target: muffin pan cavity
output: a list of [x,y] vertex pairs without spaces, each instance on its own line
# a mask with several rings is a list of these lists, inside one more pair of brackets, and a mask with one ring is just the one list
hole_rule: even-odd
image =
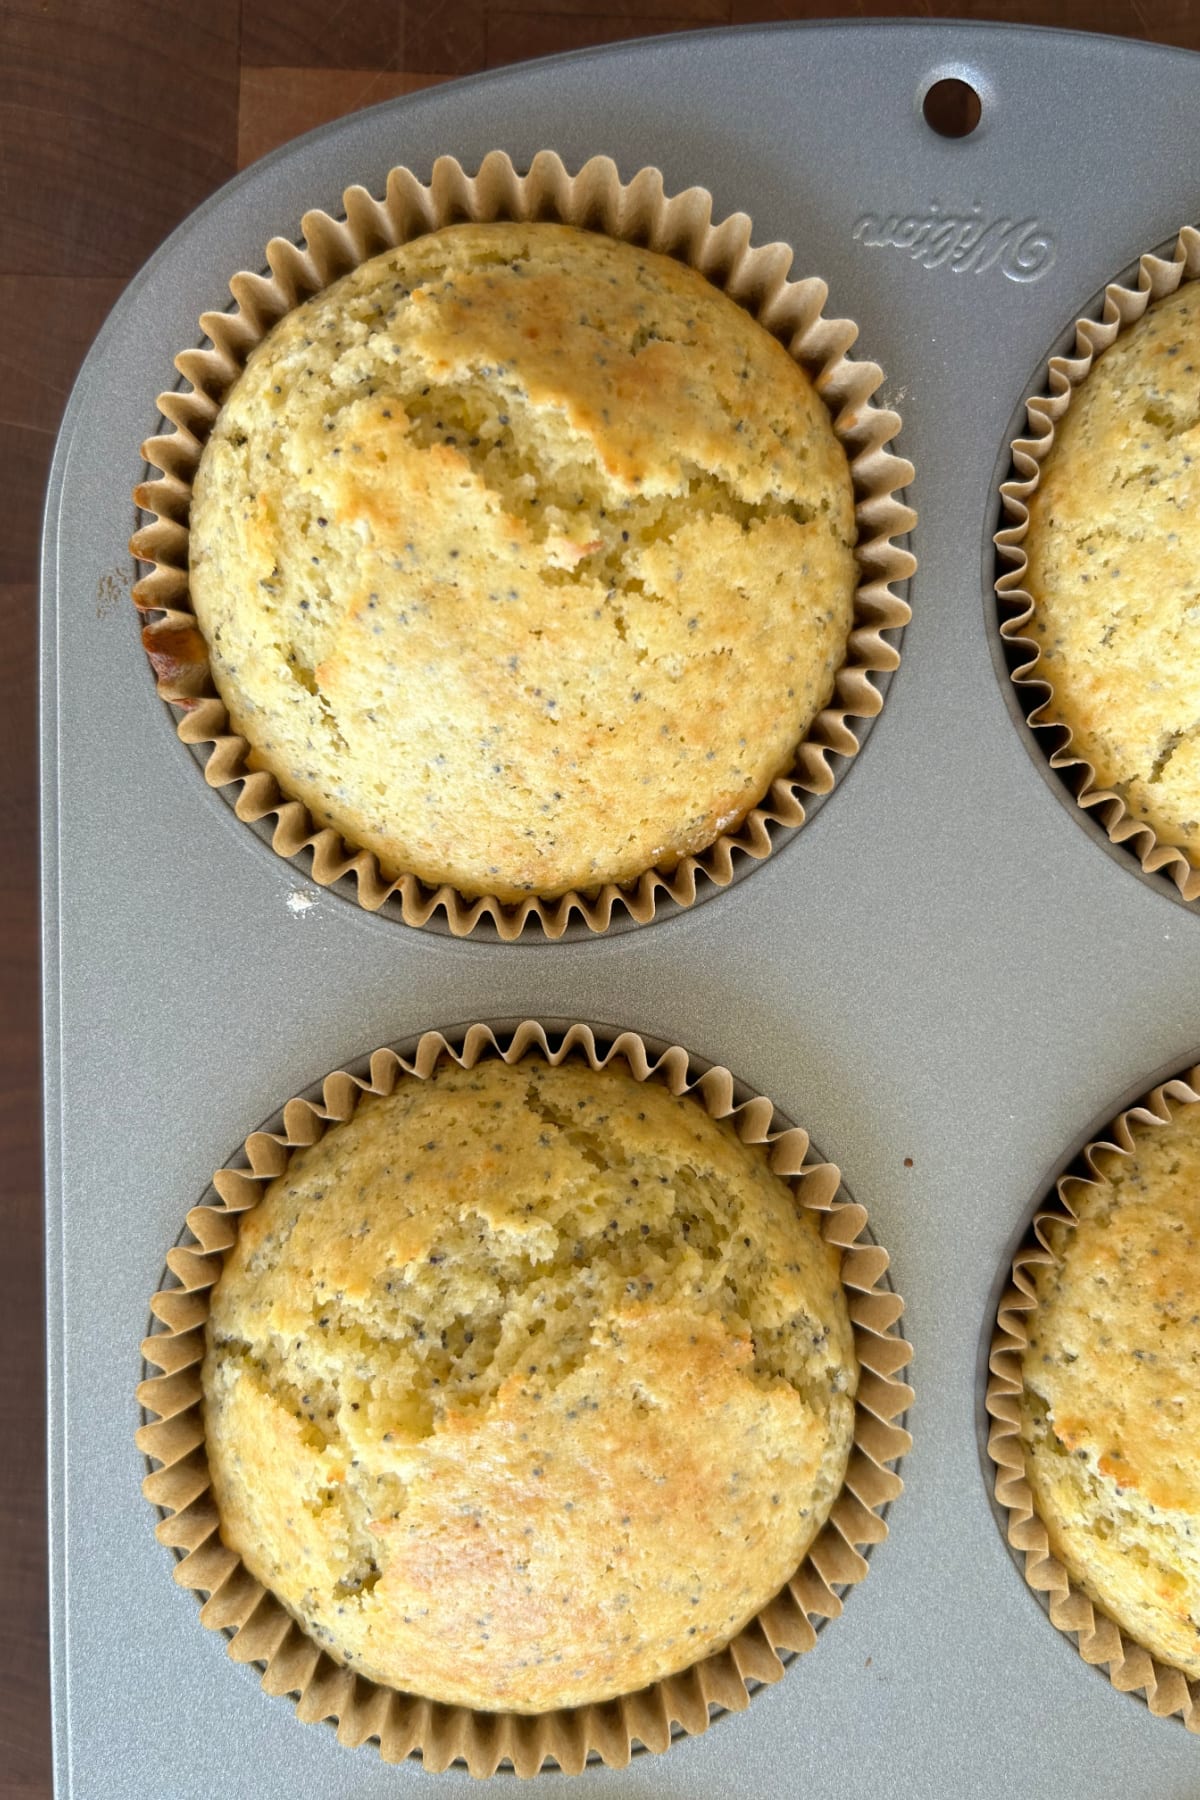
[[[1093,730],[1105,730],[1105,706],[1059,700],[1051,677],[1061,665],[1048,663],[1030,564],[1033,511],[1059,435],[1090,397],[1088,384],[1106,381],[1104,352],[1133,342],[1128,336],[1156,305],[1184,292],[1200,272],[1200,235],[1185,225],[1178,237],[1146,254],[1104,287],[1056,343],[1017,413],[1003,465],[995,544],[995,602],[987,607],[997,668],[1007,673],[1006,697],[1028,748],[1072,813],[1120,863],[1193,911],[1200,900],[1200,870],[1195,846],[1189,860],[1146,815],[1139,816],[1121,779],[1100,780],[1087,743],[1063,721],[1063,711],[1083,710]],[[1076,624],[1073,649],[1089,649],[1097,681],[1105,680],[1104,647],[1142,602],[1155,603],[1160,588],[1179,596],[1180,569],[1168,558],[1160,577],[1120,584],[1121,551],[1136,552],[1128,518],[1105,542],[1104,493],[1097,492],[1096,513],[1089,513],[1088,475],[1099,476],[1096,447],[1076,439],[1079,493],[1072,497],[1073,532],[1094,527],[1093,536],[1079,547],[1096,557],[1083,573],[1110,624],[1097,644],[1086,646]],[[1143,382],[1178,371],[1175,385],[1162,401],[1146,387],[1147,443],[1112,444],[1107,454],[1129,468],[1123,486],[1149,475],[1144,504],[1151,506],[1159,479],[1173,486],[1190,463],[1187,416],[1190,366],[1185,367],[1189,327],[1171,343],[1144,357],[1124,379]],[[1153,787],[1161,764],[1179,749],[1185,754],[1187,708],[1169,700],[1161,719],[1160,756],[1138,787],[1153,812]],[[1069,532],[1044,513],[1042,557],[1059,553],[1054,539]],[[1147,646],[1131,684],[1141,687],[1157,657]],[[1120,609],[1112,611],[1106,576],[1119,588]],[[1127,407],[1117,422],[1127,430],[1138,421]],[[1155,521],[1152,531],[1166,537],[1166,525]],[[1083,672],[1061,664],[1068,679]],[[1186,642],[1169,659],[1186,656]],[[1159,632],[1170,622],[1160,613]]]
[[[265,1692],[294,1694],[301,1720],[332,1720],[344,1745],[372,1742],[389,1763],[413,1757],[436,1769],[462,1758],[473,1774],[493,1774],[499,1765],[527,1776],[546,1766],[576,1771],[588,1761],[622,1765],[642,1749],[665,1750],[673,1736],[702,1733],[713,1717],[740,1710],[842,1611],[843,1597],[867,1575],[867,1558],[887,1533],[887,1517],[901,1489],[899,1463],[911,1444],[904,1420],[913,1393],[901,1376],[912,1354],[898,1327],[904,1304],[891,1286],[887,1254],[874,1243],[861,1208],[804,1132],[731,1075],[678,1047],[649,1041],[639,1034],[573,1022],[526,1020],[428,1032],[406,1044],[381,1049],[313,1085],[247,1137],[244,1147],[217,1175],[168,1258],[145,1341],[138,1444],[148,1459],[143,1491],[159,1514],[158,1538],[177,1555],[176,1581],[207,1596],[200,1619],[226,1636],[232,1660],[258,1669]],[[762,1606],[729,1644],[639,1691],[606,1702],[547,1708],[534,1717],[483,1713],[378,1686],[325,1655],[217,1537],[215,1493],[208,1470],[199,1372],[214,1280],[266,1185],[285,1172],[294,1153],[352,1118],[363,1095],[387,1096],[448,1070],[481,1070],[498,1061],[513,1067],[607,1070],[694,1100],[711,1118],[727,1120],[743,1143],[766,1146],[768,1163],[841,1257],[841,1280],[859,1373],[846,1471],[825,1524],[779,1592]],[[540,1362],[547,1364],[551,1334],[534,1332]],[[528,1425],[552,1411],[548,1391]],[[582,1580],[590,1549],[581,1543],[576,1562]],[[545,1650],[535,1632],[523,1655]],[[488,1111],[501,1133],[511,1123]]]
[[[1140,1697],[1154,1716],[1180,1719],[1191,1733],[1200,1734],[1200,1695],[1194,1627],[1186,1629],[1187,1589],[1177,1619],[1163,1603],[1163,1578],[1142,1583],[1136,1572],[1149,1556],[1178,1574],[1178,1552],[1154,1536],[1171,1525],[1190,1474],[1185,1436],[1176,1445],[1177,1466],[1155,1461],[1154,1444],[1175,1407],[1188,1417],[1188,1303],[1196,1301],[1183,1238],[1197,1202],[1171,1190],[1180,1182],[1180,1151],[1167,1134],[1185,1128],[1182,1163],[1194,1173],[1200,1100],[1200,1065],[1191,1064],[1164,1074],[1091,1128],[1041,1191],[1026,1228],[1000,1279],[1000,1292],[986,1326],[986,1383],[982,1393],[989,1479],[996,1517],[1016,1566],[1053,1624],[1071,1639],[1087,1665],[1105,1669],[1114,1688]],[[1119,1535],[1126,1495],[1138,1503],[1133,1528],[1143,1534],[1130,1559],[1131,1582],[1105,1547]],[[1039,1450],[1042,1497],[1036,1497],[1025,1445],[1031,1418],[1045,1411],[1044,1440],[1063,1461],[1058,1472],[1049,1451]],[[1048,1322],[1034,1343],[1051,1273],[1065,1265],[1058,1327]],[[1093,1599],[1063,1561],[1091,1557],[1101,1592],[1119,1596],[1106,1606]],[[1049,1398],[1029,1383],[1029,1345],[1051,1365]],[[1088,1237],[1079,1270],[1071,1262],[1072,1237],[1079,1227]],[[1133,1181],[1133,1223],[1121,1227],[1125,1180]],[[1067,1547],[1057,1555],[1047,1522],[1060,1515]],[[1192,1677],[1168,1659],[1186,1657],[1189,1636]],[[1075,1455],[1083,1460],[1083,1480],[1067,1479]],[[1054,1392],[1061,1394],[1062,1421],[1054,1414]],[[1141,1638],[1160,1647],[1158,1656],[1143,1646]],[[1162,1207],[1162,1228],[1156,1231],[1154,1213]],[[1104,1325],[1120,1326],[1115,1340]]]
[[[303,246],[274,238],[266,276],[230,275],[235,308],[201,317],[210,345],[175,358],[190,387],[158,397],[167,428],[142,446],[156,474],[134,493],[146,516],[130,547],[148,569],[132,590],[160,697],[176,709],[179,738],[204,755],[205,778],[277,851],[373,913],[506,940],[653,922],[660,902],[680,911],[745,874],[803,826],[812,800],[826,800],[880,708],[910,610],[896,587],[911,576],[910,509],[898,495],[913,470],[889,448],[901,421],[872,402],[882,371],[846,356],[857,327],[821,314],[826,291],[779,244],[754,247],[745,213],[714,223],[711,197],[699,187],[669,197],[655,168],[624,182],[603,156],[570,175],[555,152],[541,150],[522,174],[497,150],[472,174],[441,156],[427,185],[405,168],[390,169],[381,198],[347,187],[340,218],[307,210]],[[366,264],[366,287],[347,302],[356,315],[422,280],[429,304],[389,344],[386,321],[343,355],[335,314],[296,311]],[[485,275],[498,250],[480,244],[460,262],[378,268],[372,257],[463,222],[515,230],[513,271]],[[777,350],[673,263],[695,270],[787,349],[798,368],[792,430],[775,422]],[[409,739],[396,689],[357,665],[395,637],[419,692]],[[764,715],[726,724],[727,748],[702,754],[704,719],[740,708],[743,689]],[[797,635],[788,666],[772,581],[788,581],[796,558]],[[392,458],[415,513],[404,523],[379,499],[377,464]],[[302,455],[271,421],[308,377],[309,437],[292,421]],[[225,565],[271,572],[244,585],[208,643]],[[436,707],[441,677],[480,711],[456,736]],[[762,739],[813,683],[801,738]],[[538,229],[555,224],[602,232],[633,250],[608,250]],[[276,326],[281,386],[247,360]],[[605,685],[619,668],[633,712],[624,744],[608,719],[623,690]],[[764,531],[739,576],[728,528]],[[776,457],[775,485],[763,493],[744,444]],[[584,451],[556,438],[555,418],[573,404]],[[629,396],[611,419],[591,359]],[[519,331],[507,319],[540,281],[547,296]],[[389,875],[380,859],[407,860],[394,831],[406,816],[414,866]],[[222,431],[221,406],[246,406],[245,385],[255,393],[242,428]],[[589,840],[610,878],[578,886]],[[451,338],[439,362],[426,314],[444,312]],[[438,499],[467,535],[447,556]],[[306,317],[318,371],[293,369]],[[230,496],[247,459],[259,470],[257,495]],[[729,623],[741,610],[747,662],[729,656]],[[541,345],[541,333],[587,364],[577,375]],[[579,454],[591,472],[553,477],[553,458]],[[644,448],[677,425],[675,463]],[[702,808],[683,835],[669,796],[681,780],[684,814]],[[529,806],[487,789],[496,776],[519,792],[530,783]],[[671,418],[653,422],[672,381],[682,390]],[[729,660],[727,700],[697,705],[717,685]],[[575,282],[584,298],[580,317],[560,297]],[[543,459],[536,493],[517,471]],[[658,541],[679,543],[673,578]],[[835,556],[821,526],[824,511],[841,542]],[[649,376],[641,363],[661,350],[668,361]],[[391,392],[404,362],[413,393]],[[602,551],[611,587],[589,571]],[[638,268],[641,248],[671,260]],[[396,772],[379,766],[398,736]],[[585,608],[566,634],[558,620]]]

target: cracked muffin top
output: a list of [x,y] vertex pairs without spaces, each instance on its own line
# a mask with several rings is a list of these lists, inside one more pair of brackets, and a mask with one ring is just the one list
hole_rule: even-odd
[[364,1097],[353,1117],[298,1153],[243,1220],[212,1299],[203,1372],[206,1449],[223,1540],[335,1660],[379,1682],[450,1704],[533,1713],[633,1692],[725,1645],[789,1580],[829,1514],[847,1468],[858,1374],[838,1254],[758,1146],[746,1145],[696,1099],[610,1069],[527,1058],[513,1067],[495,1060],[404,1081],[389,1097]]
[[1054,688],[1040,718],[1071,728],[1073,749],[1093,765],[1099,787],[1116,791],[1133,815],[1200,867],[1200,283],[1192,282],[1157,303],[1101,355],[1070,401],[1029,504],[1026,586],[1036,605],[1025,631],[1041,652],[1036,671]]
[[451,226],[379,255],[286,316],[255,351],[224,403],[196,474],[190,519],[190,592],[219,693],[250,754],[317,822],[376,855],[383,872],[509,901],[627,882],[703,849],[740,822],[791,763],[844,662],[857,580],[853,491],[846,456],[808,376],[764,327],[695,271],[653,252],[565,226],[537,223]]
[[1200,1672],[1200,1291],[1200,1104],[1181,1107],[1168,1125],[1136,1127],[1132,1157],[1105,1149],[1092,1158],[1102,1183],[1072,1192],[1079,1222],[1052,1221],[1044,1228],[1055,1260],[1034,1267],[1037,1307],[1029,1315],[1029,1338],[1023,1361],[1022,1430],[1028,1480],[1053,1553],[1072,1577],[1131,1638],[1196,1681]]

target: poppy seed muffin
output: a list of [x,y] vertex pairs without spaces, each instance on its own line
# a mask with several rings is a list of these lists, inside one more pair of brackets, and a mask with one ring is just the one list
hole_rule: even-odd
[[695,271],[656,253],[566,226],[541,223],[450,226],[377,256],[284,317],[257,348],[223,404],[196,475],[189,522],[190,593],[217,688],[253,769],[268,770],[317,824],[374,853],[383,872],[509,901],[625,882],[703,849],[740,822],[791,763],[845,661],[856,583],[854,496],[846,457],[809,377],[764,327]]
[[1133,1157],[1105,1152],[1098,1159],[1104,1182],[1078,1191],[1079,1222],[1049,1227],[1055,1262],[1034,1268],[1037,1299],[1023,1362],[1021,1433],[1034,1507],[1046,1528],[1050,1549],[1079,1587],[1138,1644],[1195,1680],[1200,1676],[1200,1299],[1200,1104],[1183,1107],[1167,1126],[1138,1128]]
[[1099,787],[1116,791],[1134,817],[1200,867],[1200,283],[1185,283],[1114,340],[1073,394],[1030,500],[1025,583],[1035,608],[1025,631],[1040,648],[1035,674],[1054,690],[1041,717],[1071,728],[1073,750],[1093,766]]
[[334,1658],[373,1680],[451,1704],[532,1713],[632,1692],[723,1647],[791,1577],[828,1515],[843,1479],[852,1437],[857,1368],[838,1255],[765,1158],[695,1100],[619,1071],[526,1059],[514,1067],[495,1060],[404,1082],[387,1098],[366,1096],[352,1118],[297,1154],[244,1219],[212,1298],[203,1379],[206,1447],[223,1540]]

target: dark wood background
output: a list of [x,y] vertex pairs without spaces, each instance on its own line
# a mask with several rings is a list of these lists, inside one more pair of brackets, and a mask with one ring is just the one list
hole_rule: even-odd
[[0,1797],[48,1796],[50,1777],[45,1568],[36,805],[36,562],[43,488],[61,412],[85,350],[125,285],[164,236],[210,192],[269,149],[312,126],[368,104],[487,67],[645,34],[768,20],[893,15],[995,19],[1114,32],[1200,50],[1200,3],[1185,0],[678,0],[195,0],[0,0],[0,532],[0,1174],[3,1211],[0,1284]]

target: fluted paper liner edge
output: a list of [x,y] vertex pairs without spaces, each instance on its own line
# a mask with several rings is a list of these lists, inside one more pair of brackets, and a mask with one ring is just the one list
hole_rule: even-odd
[[[834,1618],[841,1612],[840,1590],[865,1578],[865,1550],[888,1535],[881,1512],[903,1489],[895,1464],[912,1442],[901,1423],[913,1392],[897,1375],[910,1362],[910,1345],[894,1330],[904,1308],[900,1297],[880,1284],[890,1263],[886,1251],[861,1239],[868,1219],[862,1206],[838,1198],[840,1172],[830,1163],[807,1163],[809,1135],[798,1127],[774,1130],[775,1108],[762,1096],[737,1104],[732,1076],[720,1066],[694,1076],[688,1052],[676,1045],[656,1056],[633,1031],[598,1040],[590,1027],[573,1023],[553,1048],[544,1025],[527,1019],[508,1035],[476,1023],[450,1041],[438,1031],[424,1033],[410,1059],[384,1048],[370,1056],[368,1077],[337,1070],[325,1079],[321,1104],[294,1097],[283,1109],[284,1133],[252,1132],[240,1160],[217,1172],[213,1182],[222,1203],[197,1206],[187,1216],[190,1239],[166,1255],[176,1285],[156,1292],[150,1307],[157,1326],[141,1346],[147,1364],[162,1371],[139,1384],[138,1398],[149,1419],[136,1433],[137,1446],[158,1465],[142,1484],[145,1497],[165,1514],[156,1531],[160,1541],[181,1553],[174,1578],[207,1596],[199,1615],[206,1626],[228,1632],[232,1660],[259,1664],[267,1692],[293,1695],[302,1721],[335,1720],[340,1741],[353,1746],[375,1738],[387,1762],[417,1754],[435,1771],[462,1759],[473,1775],[489,1775],[506,1761],[521,1775],[534,1775],[548,1759],[574,1773],[594,1754],[611,1767],[626,1765],[636,1739],[654,1752],[667,1749],[675,1721],[692,1736],[707,1729],[711,1707],[741,1711],[750,1701],[749,1683],[773,1683],[784,1673],[778,1651],[806,1651],[816,1642],[813,1619]],[[694,1093],[713,1117],[728,1117],[744,1142],[768,1144],[771,1166],[790,1183],[800,1203],[822,1215],[822,1235],[843,1250],[842,1272],[860,1367],[852,1446],[843,1487],[825,1526],[788,1583],[723,1650],[633,1695],[537,1715],[491,1713],[451,1706],[383,1687],[339,1665],[308,1636],[220,1538],[205,1452],[200,1373],[210,1296],[242,1214],[286,1167],[292,1152],[353,1115],[361,1093],[389,1094],[402,1078],[426,1079],[447,1058],[467,1068],[492,1055],[512,1064],[533,1053],[556,1065],[580,1051],[594,1070],[622,1061],[636,1080],[660,1079],[676,1094]]]
[[1177,1106],[1200,1102],[1200,1063],[1161,1084],[1115,1118],[1102,1136],[1089,1142],[1071,1167],[1082,1161],[1088,1175],[1066,1171],[1055,1180],[1056,1199],[1038,1208],[1012,1264],[1011,1279],[998,1306],[996,1328],[990,1343],[986,1409],[991,1421],[987,1447],[995,1469],[994,1493],[998,1504],[1006,1510],[1008,1542],[1024,1555],[1024,1576],[1030,1587],[1045,1598],[1051,1623],[1072,1639],[1086,1663],[1105,1666],[1112,1685],[1122,1692],[1141,1692],[1154,1716],[1180,1715],[1187,1729],[1200,1735],[1200,1682],[1192,1682],[1179,1670],[1161,1661],[1132,1639],[1090,1599],[1051,1552],[1046,1528],[1035,1510],[1020,1437],[1021,1363],[1028,1340],[1027,1319],[1038,1306],[1033,1270],[1053,1259],[1046,1225],[1077,1220],[1071,1196],[1108,1180],[1096,1155],[1134,1154],[1135,1131],[1169,1124]]
[[1135,288],[1113,282],[1106,286],[1100,319],[1080,318],[1075,322],[1074,354],[1051,357],[1047,373],[1047,390],[1026,400],[1027,434],[1011,444],[1012,475],[1000,485],[1003,523],[993,538],[1001,561],[1008,565],[994,581],[1001,612],[999,632],[1005,644],[1029,659],[1010,670],[1012,681],[1022,695],[1027,723],[1038,732],[1057,732],[1059,742],[1047,757],[1054,770],[1068,772],[1078,806],[1098,817],[1110,840],[1133,854],[1146,874],[1164,873],[1174,881],[1184,901],[1200,900],[1200,871],[1178,847],[1161,842],[1153,826],[1132,815],[1119,792],[1099,784],[1095,768],[1073,743],[1072,728],[1050,715],[1055,694],[1036,640],[1023,634],[1036,610],[1036,601],[1026,586],[1028,559],[1025,548],[1032,498],[1040,483],[1041,470],[1055,443],[1057,426],[1100,354],[1144,316],[1150,305],[1200,275],[1200,232],[1184,225],[1169,260],[1148,252],[1139,258]]
[[[696,186],[668,199],[659,170],[645,167],[625,185],[610,158],[594,157],[573,178],[555,153],[540,151],[523,177],[500,151],[489,153],[473,178],[449,155],[436,160],[428,186],[404,167],[391,169],[382,201],[356,185],[344,191],[344,223],[317,209],[303,215],[304,248],[277,237],[265,248],[270,277],[243,272],[230,278],[234,310],[200,317],[211,347],[182,351],[174,363],[191,387],[159,395],[158,407],[173,429],[143,445],[143,456],[161,474],[136,488],[134,500],[153,520],[134,533],[133,556],[154,568],[133,587],[135,604],[151,617],[142,634],[162,698],[180,710],[177,733],[190,746],[207,747],[204,776],[214,788],[242,784],[234,809],[249,824],[275,815],[272,846],[285,859],[312,851],[312,878],[324,886],[352,874],[359,904],[375,912],[394,894],[405,923],[421,927],[441,909],[452,934],[466,936],[486,917],[506,941],[528,928],[558,939],[576,913],[593,933],[606,931],[618,906],[639,924],[653,920],[661,895],[688,908],[704,880],[723,888],[734,878],[737,857],[764,860],[773,848],[769,825],[795,829],[805,821],[802,794],[825,795],[839,778],[830,756],[851,759],[860,745],[850,720],[874,718],[884,701],[871,676],[897,668],[900,654],[884,635],[906,625],[911,610],[890,586],[914,572],[913,556],[893,540],[910,531],[916,516],[896,495],[913,478],[912,466],[886,449],[900,428],[899,416],[870,402],[884,376],[875,364],[848,360],[858,327],[821,316],[828,289],[820,279],[787,280],[793,252],[780,243],[751,247],[751,219],[739,212],[713,225],[711,194]],[[235,733],[212,681],[207,652],[188,597],[188,520],[192,479],[221,402],[255,346],[284,314],[373,255],[450,223],[499,220],[560,220],[681,258],[729,294],[781,340],[814,381],[849,460],[855,495],[859,574],[852,629],[830,703],[816,716],[787,775],[778,777],[738,829],[670,869],[650,869],[631,885],[605,884],[593,898],[574,890],[555,900],[467,899],[447,884],[433,889],[408,872],[389,883],[373,853],[346,845],[336,829],[317,828],[306,806],[283,796],[272,775],[246,768],[247,741]]]

